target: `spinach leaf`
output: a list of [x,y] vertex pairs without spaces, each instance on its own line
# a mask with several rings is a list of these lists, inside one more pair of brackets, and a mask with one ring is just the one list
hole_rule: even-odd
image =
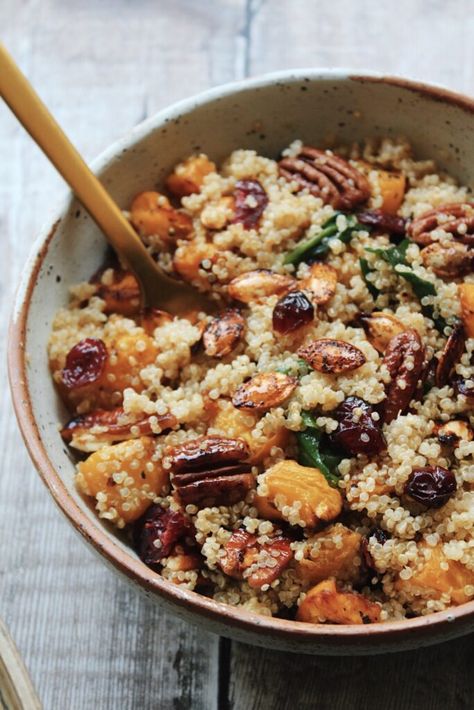
[[318,468],[330,484],[336,487],[340,477],[338,473],[337,467],[342,458],[328,447],[322,444],[322,437],[323,433],[316,423],[315,417],[308,412],[303,412],[301,416],[306,429],[296,434],[299,453],[299,462],[301,465]]
[[[420,301],[427,296],[435,296],[437,293],[435,286],[429,281],[420,277],[411,269],[406,260],[406,252],[410,244],[410,240],[405,239],[399,245],[388,248],[366,248],[366,251],[376,254],[389,263],[398,275],[408,282],[411,286],[415,295]],[[440,316],[435,316],[433,307],[429,305],[422,305],[422,311],[425,316],[433,320],[437,330],[442,334],[448,323]],[[401,266],[405,268],[395,268]]]
[[320,232],[299,244],[295,249],[287,254],[284,259],[284,264],[298,264],[302,261],[315,261],[327,254],[330,248],[330,243],[333,239],[337,238],[347,244],[351,239],[354,231],[363,230],[368,231],[368,227],[359,223],[355,215],[346,215],[347,226],[344,230],[339,231],[336,223],[338,216],[343,213],[337,211],[324,225]]
[[367,259],[361,257],[359,260],[361,270],[364,281],[369,291],[374,299],[376,299],[380,292],[370,280],[368,280],[367,276],[372,273],[375,273],[375,270],[370,267]]
[[283,366],[275,370],[278,372],[287,375],[291,375],[300,378],[308,374],[311,370],[310,366],[308,365],[306,361],[300,358],[296,358],[290,365]]

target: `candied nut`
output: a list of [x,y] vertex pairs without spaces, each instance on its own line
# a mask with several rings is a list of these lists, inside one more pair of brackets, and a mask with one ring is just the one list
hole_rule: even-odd
[[290,276],[278,274],[268,269],[258,269],[241,274],[235,278],[228,284],[228,292],[230,297],[243,303],[252,303],[266,298],[272,295],[280,295],[285,294],[296,286],[296,281]]
[[324,151],[304,145],[297,157],[289,157],[282,159],[279,163],[279,173],[288,180],[297,182],[301,189],[307,188],[311,194],[322,199],[325,204],[331,204],[334,208],[350,211],[357,205],[367,201],[370,195],[370,186],[365,176],[345,160],[328,151]]
[[463,283],[458,286],[458,290],[461,307],[461,317],[465,327],[465,331],[468,338],[474,337],[474,283]]
[[65,365],[60,374],[61,382],[67,390],[75,390],[94,383],[100,379],[104,371],[108,356],[108,351],[106,345],[101,339],[91,338],[85,338],[77,343],[67,354]]
[[435,383],[437,387],[442,387],[448,383],[450,375],[454,368],[461,358],[465,348],[466,337],[465,333],[464,326],[460,321],[453,326],[452,331],[447,340],[438,362],[435,375]]
[[423,373],[425,353],[425,349],[417,331],[412,328],[394,336],[389,342],[384,356],[383,363],[387,367],[391,380],[386,389],[386,398],[383,403],[383,413],[382,418],[384,423],[389,423],[397,418],[399,414],[405,413],[416,390],[418,382]]
[[462,441],[473,441],[473,432],[467,421],[461,420],[453,420],[443,424],[436,424],[435,427],[434,432],[438,439],[443,445],[456,446]]
[[456,491],[457,487],[456,479],[453,472],[440,466],[428,466],[414,469],[410,475],[404,487],[404,493],[413,499],[429,508],[439,508],[446,504]]
[[316,262],[310,266],[309,274],[300,282],[300,288],[311,292],[311,300],[318,305],[323,305],[330,301],[334,295],[336,291],[338,276],[337,271],[330,265]]
[[357,220],[362,224],[372,227],[379,232],[403,236],[405,234],[407,221],[404,218],[391,214],[381,210],[365,210],[365,211],[357,213]]
[[195,531],[191,522],[182,511],[175,511],[163,508],[159,505],[153,504],[140,519],[135,522],[133,529],[133,540],[135,549],[141,560],[147,565],[153,567],[160,565],[162,559],[168,557],[177,544],[187,538],[194,539]]
[[[313,528],[321,521],[329,521],[335,519],[342,510],[342,497],[338,490],[330,486],[323,474],[316,468],[299,465],[296,461],[288,459],[281,461],[270,468],[262,475],[261,482],[263,486],[263,492],[259,484],[258,494],[263,496],[282,513],[283,518],[293,524],[298,524],[304,527]],[[297,523],[293,520],[297,511],[298,518]]]
[[474,571],[469,569],[461,562],[447,558],[442,550],[442,546],[428,547],[425,542],[419,546],[430,549],[430,553],[421,569],[414,572],[410,578],[406,580],[400,577],[395,581],[395,588],[399,591],[407,592],[412,596],[421,594],[432,599],[439,599],[442,595],[451,597],[451,603],[456,605],[465,603],[471,599],[473,595],[467,592],[465,588],[474,586]]
[[462,277],[473,271],[474,265],[474,252],[468,245],[455,241],[447,242],[434,242],[423,248],[420,254],[423,262],[426,267],[430,269],[438,276],[444,279],[452,279]]
[[235,309],[228,309],[213,319],[205,329],[203,335],[203,341],[205,353],[211,357],[221,358],[228,355],[234,350],[241,340],[244,330],[245,320],[239,311]]
[[154,457],[156,446],[154,439],[150,437],[141,438],[122,442],[109,446],[103,446],[100,450],[93,453],[84,461],[79,462],[77,467],[76,484],[79,490],[87,496],[96,497],[99,516],[108,520],[121,527],[138,519],[152,503],[154,498],[160,494],[169,480],[169,474]]
[[360,313],[358,319],[365,331],[368,340],[373,347],[382,355],[385,351],[391,338],[400,333],[404,332],[407,328],[394,316],[387,313],[375,311],[371,313]]
[[290,396],[297,386],[298,382],[297,378],[276,372],[265,372],[256,375],[250,380],[240,385],[234,394],[232,401],[234,407],[248,411],[265,411],[280,405]]
[[257,536],[249,533],[242,529],[238,529],[232,533],[230,538],[224,546],[224,555],[218,559],[218,563],[224,573],[233,578],[246,580],[250,587],[258,589],[273,582],[288,565],[293,556],[290,545],[292,541],[280,534],[275,535],[270,541],[263,543],[258,542]]
[[158,236],[167,243],[174,243],[179,239],[185,239],[189,238],[193,230],[192,220],[188,215],[173,208],[166,197],[156,192],[150,191],[138,194],[132,202],[130,213],[130,221],[140,235],[146,239],[148,243],[154,243],[151,237]]
[[203,154],[191,156],[187,159],[175,167],[174,172],[169,175],[166,181],[166,188],[174,195],[181,198],[195,193],[199,193],[204,181],[204,178],[209,174],[216,171],[216,165]]
[[237,180],[235,187],[234,195],[235,201],[234,217],[232,222],[242,224],[245,229],[250,229],[257,228],[261,217],[269,201],[267,194],[260,182],[255,179]]
[[218,436],[204,436],[186,442],[180,445],[165,450],[165,457],[175,474],[198,470],[204,470],[214,465],[219,466],[236,463],[247,459],[249,455],[249,449],[246,443],[241,439],[236,439]]
[[97,281],[97,288],[96,295],[100,298],[105,301],[104,313],[118,313],[125,316],[135,315],[140,310],[140,291],[138,283],[134,275],[130,272],[119,269],[109,269],[112,273],[112,278],[111,282],[104,283],[100,278]]
[[298,621],[313,623],[358,624],[374,623],[380,621],[380,605],[371,601],[361,594],[350,592],[342,592],[337,590],[335,579],[328,579],[320,583],[308,591],[300,604],[296,617]]
[[[170,413],[159,415],[145,415],[138,419],[126,414],[121,406],[111,410],[98,409],[87,414],[80,415],[70,420],[60,432],[63,439],[72,447],[85,452],[94,452],[105,444],[112,444],[169,429],[175,427],[178,423],[175,417]],[[150,419],[156,422],[153,428]]]
[[295,563],[295,568],[299,578],[306,584],[313,585],[330,577],[343,581],[354,581],[359,577],[361,562],[360,558],[361,542],[362,538],[360,534],[337,522],[317,534],[308,538],[305,542],[304,557]]
[[202,471],[194,471],[187,473],[177,474],[173,477],[172,484],[178,495],[182,505],[193,504],[199,507],[207,507],[223,505],[232,505],[244,499],[246,495],[254,486],[254,478],[250,471],[250,464],[233,464],[228,466]]
[[273,329],[280,334],[286,335],[295,331],[311,323],[314,318],[314,306],[303,292],[298,290],[293,290],[281,297],[276,304],[273,311],[272,320]]
[[433,235],[434,231],[440,229],[448,233],[452,234],[455,239],[470,246],[474,245],[474,203],[449,203],[428,211],[413,220],[408,227],[408,233],[412,240],[422,246],[426,246],[437,240]]
[[298,356],[307,362],[313,369],[325,374],[339,374],[359,368],[366,362],[366,358],[359,348],[345,341],[332,339],[317,339],[300,348],[297,352]]

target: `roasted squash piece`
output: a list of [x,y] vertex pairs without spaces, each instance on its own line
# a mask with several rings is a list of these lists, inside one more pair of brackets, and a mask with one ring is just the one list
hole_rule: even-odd
[[376,623],[380,618],[380,606],[358,593],[338,591],[334,578],[319,583],[309,591],[299,606],[296,618],[300,621],[312,623],[357,624]]
[[259,479],[258,494],[263,496],[281,512],[284,519],[291,523],[310,528],[314,527],[321,521],[329,521],[335,519],[340,513],[342,509],[342,497],[338,490],[330,486],[323,474],[316,468],[302,466],[292,460],[285,460],[276,464],[266,471]]
[[[361,535],[353,531],[338,522],[307,540],[307,556],[296,562],[296,569],[299,576],[303,581],[309,584],[315,584],[331,577],[341,581],[354,580],[358,577],[360,569],[360,555]],[[314,553],[310,555],[310,548],[314,544]]]
[[[474,571],[468,569],[465,565],[458,561],[448,559],[443,552],[441,546],[431,548],[431,556],[426,561],[421,570],[414,573],[407,581],[399,577],[395,584],[396,588],[407,592],[429,594],[430,598],[438,599],[443,594],[450,595],[452,603],[456,605],[462,604],[472,599],[474,595],[468,595],[465,591],[466,586],[474,586]],[[447,566],[444,570],[440,565]]]
[[166,181],[166,186],[171,193],[180,198],[199,192],[202,186],[205,176],[216,171],[216,165],[203,154],[192,156],[177,165]]
[[458,289],[461,306],[461,315],[465,328],[466,333],[469,338],[474,337],[474,283],[464,283],[459,285]]
[[96,498],[96,507],[99,512],[99,517],[109,520],[120,528],[127,524],[136,520],[142,515],[169,480],[169,473],[163,469],[159,461],[154,460],[155,444],[151,437],[142,437],[135,440],[126,441],[112,446],[106,446],[91,455],[84,461],[77,464],[76,485],[83,494]]
[[130,213],[130,221],[141,236],[146,239],[158,235],[166,244],[174,244],[176,240],[189,238],[193,230],[192,220],[188,215],[172,207],[168,199],[158,192],[148,191],[136,196],[132,203]]

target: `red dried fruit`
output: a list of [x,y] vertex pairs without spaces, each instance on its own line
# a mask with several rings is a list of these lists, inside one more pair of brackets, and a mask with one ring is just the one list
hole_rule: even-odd
[[404,493],[408,495],[416,501],[430,508],[439,508],[446,504],[456,491],[457,487],[456,479],[453,472],[440,466],[428,466],[423,468],[414,469],[410,475],[404,487]]
[[272,323],[275,331],[282,334],[287,334],[307,325],[313,321],[314,317],[314,306],[304,293],[300,291],[291,291],[280,299],[274,307]]
[[401,236],[405,234],[407,224],[407,220],[399,216],[389,214],[380,210],[365,210],[357,214],[357,220],[362,224],[373,227],[375,230],[397,235]]
[[373,407],[363,400],[357,397],[348,397],[330,415],[339,422],[336,430],[330,434],[331,443],[352,455],[360,454],[373,455],[377,454],[386,448],[386,443],[380,427],[380,420],[375,421],[372,417],[374,411]]
[[219,565],[226,575],[239,579],[245,579],[251,588],[259,588],[274,581],[288,565],[293,555],[290,545],[292,541],[281,535],[277,535],[268,542],[262,544],[258,542],[257,536],[249,533],[242,529],[234,531],[224,548],[225,552],[224,556],[220,558]]
[[455,374],[451,379],[451,384],[456,394],[464,396],[470,400],[474,400],[474,384],[470,384],[473,380],[467,380],[461,376]]
[[85,386],[97,381],[103,373],[108,354],[105,343],[101,339],[87,338],[77,343],[67,354],[65,367],[61,372],[61,381],[67,389],[74,389]]
[[251,229],[257,227],[261,217],[268,203],[268,197],[266,192],[258,180],[249,179],[237,181],[234,192],[235,202],[235,215],[233,219],[233,223],[241,223],[245,229]]
[[155,504],[150,507],[146,512],[135,524],[133,530],[134,547],[141,560],[147,565],[153,567],[159,565],[162,559],[168,556],[176,544],[188,538],[194,538],[194,529],[190,520],[180,511],[173,511],[169,509],[165,509]]

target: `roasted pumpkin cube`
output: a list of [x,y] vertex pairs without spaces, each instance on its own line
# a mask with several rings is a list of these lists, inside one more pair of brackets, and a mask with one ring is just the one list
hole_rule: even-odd
[[166,244],[174,244],[176,240],[189,238],[193,231],[192,220],[188,215],[172,207],[168,199],[158,192],[148,191],[136,196],[131,205],[130,218],[131,223],[147,243],[153,243],[150,237],[159,236]]
[[304,558],[296,562],[296,568],[299,576],[305,583],[315,584],[331,577],[341,581],[356,580],[360,572],[360,556],[361,535],[338,523],[327,528],[323,531],[309,538],[306,542],[306,554]]
[[141,437],[141,438],[103,447],[78,464],[76,478],[76,485],[83,494],[96,498],[96,507],[99,512],[99,517],[109,520],[120,528],[138,519],[150,505],[155,497],[160,493],[169,480],[169,473],[163,469],[159,461],[155,460],[155,443],[152,437]]
[[474,594],[467,594],[465,590],[466,585],[474,587],[474,571],[469,569],[459,561],[448,559],[443,552],[441,546],[431,548],[431,555],[426,561],[420,570],[414,573],[410,578],[406,580],[399,577],[395,584],[397,589],[414,594],[419,593],[428,594],[431,598],[438,599],[444,594],[450,595],[452,604],[458,605],[466,602],[473,598]]
[[192,241],[187,244],[182,244],[176,251],[173,258],[173,265],[174,269],[179,276],[186,281],[208,289],[210,288],[210,283],[206,275],[200,273],[201,268],[205,272],[210,271],[216,260],[218,251],[214,244],[210,243]]
[[179,198],[200,192],[205,176],[216,171],[216,165],[203,154],[192,156],[177,165],[166,181],[166,186],[171,193]]
[[387,214],[396,214],[400,207],[404,198],[406,186],[406,178],[402,173],[392,172],[378,169],[378,183],[382,199],[382,204],[380,209]]
[[262,495],[282,513],[283,518],[292,524],[297,524],[303,527],[313,528],[321,521],[329,521],[335,519],[340,513],[342,509],[342,496],[338,490],[330,486],[323,474],[317,468],[301,466],[294,460],[285,460],[276,464],[266,471],[260,478],[257,493]]
[[474,337],[474,283],[464,283],[459,285],[458,290],[461,306],[461,316],[465,328],[466,334],[469,338]]
[[300,621],[312,623],[357,624],[373,623],[380,620],[380,605],[357,593],[340,591],[338,590],[334,579],[329,579],[319,583],[308,592],[299,607],[296,618]]

